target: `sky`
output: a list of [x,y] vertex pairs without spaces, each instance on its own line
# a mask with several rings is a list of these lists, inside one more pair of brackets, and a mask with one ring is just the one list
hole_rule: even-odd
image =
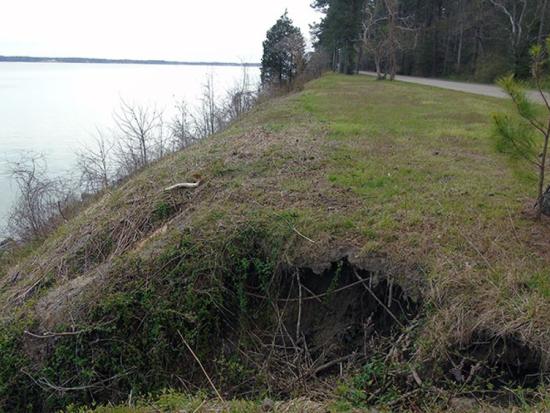
[[310,7],[311,0],[50,0],[1,0],[0,23],[0,55],[23,55],[27,56],[153,59],[199,61],[260,62],[265,33],[287,9],[295,24],[301,28],[305,37],[309,40],[309,24],[320,18],[319,14]]

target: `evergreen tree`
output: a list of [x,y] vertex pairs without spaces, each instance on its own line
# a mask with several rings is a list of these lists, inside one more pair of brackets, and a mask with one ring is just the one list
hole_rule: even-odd
[[546,110],[542,114],[540,108],[528,98],[521,84],[516,81],[513,75],[506,76],[499,81],[500,86],[510,95],[517,110],[518,117],[512,117],[506,114],[498,114],[494,116],[498,141],[498,149],[509,154],[518,159],[524,159],[536,168],[538,174],[537,213],[538,219],[543,214],[550,216],[550,186],[545,189],[546,181],[546,172],[548,168],[548,152],[550,144],[550,101],[547,95],[548,90],[544,87],[544,79],[547,74],[543,71],[550,61],[549,54],[550,50],[550,36],[546,42],[546,48],[539,44],[533,46],[531,50],[532,62],[531,70],[533,82],[536,86]]
[[343,73],[351,74],[356,70],[359,45],[361,41],[361,24],[365,0],[315,0],[312,6],[317,9],[325,13],[325,15],[320,24],[313,28],[313,32],[317,37],[317,46],[322,48],[331,54],[331,57],[333,70]]
[[293,25],[292,21],[288,16],[287,11],[278,19],[276,23],[267,33],[266,39],[263,43],[263,53],[261,71],[261,78],[262,84],[278,84],[279,86],[291,84],[303,67],[305,50],[305,42],[302,34],[299,28]]

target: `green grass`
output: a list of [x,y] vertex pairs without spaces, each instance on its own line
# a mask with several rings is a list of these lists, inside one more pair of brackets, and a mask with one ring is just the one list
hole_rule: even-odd
[[[90,408],[69,407],[65,412],[70,413],[165,413],[186,412],[209,413],[260,413],[268,411],[275,413],[356,413],[372,411],[370,409],[353,407],[357,401],[361,402],[365,396],[359,387],[355,389],[346,385],[339,385],[334,393],[341,396],[337,399],[320,402],[304,398],[285,401],[272,401],[268,399],[261,401],[229,400],[222,402],[210,398],[205,394],[188,395],[171,390],[167,390],[155,397],[151,396],[134,399],[129,399],[127,403],[119,405],[88,407]],[[481,402],[477,403],[467,399],[453,399],[448,408],[444,410],[437,406],[422,405],[423,411],[436,413],[441,411],[467,413],[483,413],[489,411],[499,411],[505,413],[522,413],[545,412],[550,406],[550,400],[543,400],[536,404],[530,403],[523,393],[519,390],[516,395],[519,402],[517,406],[511,407],[501,406],[497,407]],[[354,384],[365,385],[364,380],[368,380],[370,373],[366,368],[357,379]],[[390,413],[391,409],[382,407],[381,410],[372,410]]]
[[230,400],[221,401],[209,399],[206,394],[188,395],[168,390],[155,397],[139,398],[125,405],[115,406],[100,406],[93,408],[84,408],[72,407],[68,409],[66,413],[155,413],[189,412],[212,413],[218,412],[229,413],[260,413],[268,411],[275,413],[310,413],[323,412],[328,413],[355,412],[352,406],[345,402],[317,402],[306,399],[298,399],[284,402],[267,399],[260,401]]

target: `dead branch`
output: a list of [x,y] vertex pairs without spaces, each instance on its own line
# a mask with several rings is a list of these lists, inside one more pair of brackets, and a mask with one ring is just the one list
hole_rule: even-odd
[[291,226],[291,229],[300,236],[310,242],[315,244],[316,242],[308,237],[304,235],[293,226]]
[[119,374],[103,380],[87,385],[68,387],[59,386],[52,383],[47,379],[43,377],[36,379],[28,372],[22,368],[21,372],[27,376],[38,386],[43,389],[48,389],[53,390],[59,393],[74,391],[80,391],[87,390],[104,386],[104,384],[112,381],[120,377],[125,376],[129,374],[131,370],[126,371],[125,373]]
[[76,331],[72,332],[61,332],[57,333],[51,332],[46,332],[42,334],[36,334],[31,332],[25,329],[24,334],[25,334],[34,338],[43,339],[51,338],[53,337],[74,336],[79,335],[86,332],[85,330]]
[[413,378],[417,384],[418,386],[422,386],[423,383],[420,377],[415,369],[411,367],[411,371]]
[[[364,283],[367,280],[362,279],[360,280],[334,290],[323,293],[301,298],[303,301],[312,300],[320,300],[320,298],[328,296],[348,289]],[[282,302],[295,302],[299,301],[299,298],[279,298],[275,301]],[[269,297],[259,294],[248,292],[245,294],[256,298],[264,299],[268,299]],[[307,290],[311,292],[308,288]]]
[[348,360],[352,358],[357,354],[353,353],[346,356],[341,357],[328,362],[316,368],[311,374],[312,375],[316,375],[321,372],[330,368],[337,364],[341,363]]
[[401,322],[389,308],[380,300],[372,290],[366,283],[366,280],[361,277],[360,276],[354,268],[353,270],[355,275],[358,280],[361,280],[364,287],[373,297],[387,312],[396,322],[401,328],[405,328],[405,327]]
[[178,189],[193,189],[199,187],[200,183],[200,181],[193,183],[179,183],[168,187],[163,190],[167,192],[172,191]]
[[296,333],[296,340],[298,340],[300,336],[301,328],[302,303],[302,285],[301,283],[299,271],[297,271],[296,275],[298,284],[299,296],[299,305],[297,318]]
[[217,389],[204,367],[200,360],[185,339],[179,330],[177,330],[177,332],[180,337],[187,348],[199,365],[201,369],[208,381],[211,386],[215,392],[217,396],[222,403],[225,403],[225,401]]

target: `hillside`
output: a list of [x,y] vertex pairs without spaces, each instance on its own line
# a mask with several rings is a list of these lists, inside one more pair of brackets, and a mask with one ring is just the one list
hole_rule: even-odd
[[[265,102],[227,130],[153,165],[119,188],[107,193],[32,251],[20,252],[20,257],[5,257],[0,278],[0,315],[7,327],[0,331],[0,407],[7,411],[54,410],[68,405],[126,401],[132,395],[174,388],[191,393],[212,390],[196,360],[200,360],[224,398],[283,399],[305,396],[321,400],[333,397],[351,408],[378,405],[407,410],[452,409],[457,397],[501,405],[545,403],[550,345],[550,280],[548,222],[536,223],[531,216],[533,180],[525,168],[495,151],[491,135],[491,113],[511,109],[507,101],[402,83],[379,82],[364,76],[327,75],[307,85],[302,93]],[[199,181],[199,188],[164,191],[173,184]]]

